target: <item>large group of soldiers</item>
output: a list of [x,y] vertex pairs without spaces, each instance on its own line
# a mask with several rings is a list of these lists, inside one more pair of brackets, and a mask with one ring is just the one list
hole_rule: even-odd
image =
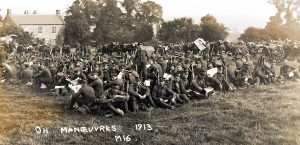
[[[143,43],[125,44],[115,43],[107,45],[100,45],[93,50],[88,45],[78,46],[74,49],[66,45],[59,47],[50,48],[46,45],[20,46],[10,45],[6,47],[6,59],[2,66],[4,74],[1,77],[1,83],[14,83],[42,89],[56,95],[63,96],[71,95],[70,102],[68,108],[84,113],[115,114],[123,116],[125,113],[150,110],[157,107],[170,109],[174,109],[188,103],[192,100],[205,99],[216,93],[233,91],[250,87],[257,87],[261,85],[278,84],[288,81],[298,81],[299,77],[299,59],[292,52],[297,52],[298,48],[295,44],[290,42],[254,43],[232,42],[221,41],[204,44],[206,49],[200,51],[194,43],[182,44],[167,44],[154,46],[155,49],[151,50],[144,49]],[[285,63],[286,61],[294,62],[295,65]],[[276,67],[280,67],[280,71],[276,71]]]

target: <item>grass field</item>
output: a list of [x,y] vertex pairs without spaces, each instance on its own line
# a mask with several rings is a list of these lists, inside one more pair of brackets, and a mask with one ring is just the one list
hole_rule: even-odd
[[[80,145],[101,144],[106,145],[113,144],[117,144],[174,145],[180,144],[184,145],[203,144],[254,144],[287,145],[300,144],[300,83],[289,83],[281,85],[261,86],[258,88],[252,88],[231,93],[214,95],[211,99],[205,100],[196,100],[175,110],[157,109],[147,112],[132,113],[126,114],[124,118],[118,117],[107,118],[94,115],[82,115],[65,109],[68,103],[68,97],[63,97],[48,96],[43,93],[32,93],[31,89],[18,86],[7,85],[1,87],[0,96],[0,144],[76,144]],[[110,126],[115,125],[117,129],[113,132],[71,133],[60,133],[60,127],[98,127],[103,125]],[[153,130],[149,131],[144,130],[140,131],[135,130],[135,124],[150,124]],[[115,135],[130,135],[131,142],[116,142]],[[48,133],[42,134],[36,133],[35,128],[37,126],[48,128]]]

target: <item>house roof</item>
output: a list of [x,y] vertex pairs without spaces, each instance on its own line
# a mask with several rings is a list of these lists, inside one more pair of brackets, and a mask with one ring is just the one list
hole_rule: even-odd
[[64,23],[62,17],[58,15],[45,15],[27,14],[25,15],[10,15],[10,16],[15,23],[19,25],[51,25],[49,24],[56,25],[63,25]]

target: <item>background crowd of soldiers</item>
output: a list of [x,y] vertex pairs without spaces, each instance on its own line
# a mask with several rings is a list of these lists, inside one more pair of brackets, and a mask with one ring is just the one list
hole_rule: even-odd
[[[56,95],[63,96],[71,95],[69,108],[73,110],[77,110],[83,113],[98,113],[102,114],[111,113],[123,115],[128,112],[136,112],[140,110],[145,111],[157,107],[173,109],[187,103],[195,99],[206,99],[217,92],[226,92],[249,87],[257,87],[261,85],[278,84],[288,81],[298,81],[299,77],[299,57],[300,52],[296,42],[284,42],[280,41],[265,43],[252,43],[219,41],[203,44],[206,48],[201,51],[194,43],[157,45],[153,47],[144,47],[142,43],[127,44],[115,43],[103,45],[93,48],[88,45],[79,45],[74,48],[67,45],[51,48],[45,45],[41,46],[35,45],[26,46],[10,44],[6,48],[6,58],[2,66],[4,74],[1,77],[1,83],[13,83],[25,85],[31,87],[35,86]],[[275,70],[280,67],[280,71]],[[292,62],[293,64],[285,62]]]

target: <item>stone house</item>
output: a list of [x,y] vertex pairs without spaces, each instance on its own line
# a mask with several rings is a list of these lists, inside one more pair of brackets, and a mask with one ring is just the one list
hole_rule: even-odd
[[23,30],[33,34],[34,38],[37,38],[43,42],[47,45],[52,45],[52,46],[56,44],[55,40],[60,31],[64,28],[64,23],[63,18],[60,13],[60,10],[56,10],[56,14],[50,15],[40,15],[35,13],[33,14],[29,14],[28,12],[20,15],[16,15],[12,14],[11,10],[9,8],[6,15],[3,20],[3,24],[9,21],[11,21],[21,28],[23,28]]

